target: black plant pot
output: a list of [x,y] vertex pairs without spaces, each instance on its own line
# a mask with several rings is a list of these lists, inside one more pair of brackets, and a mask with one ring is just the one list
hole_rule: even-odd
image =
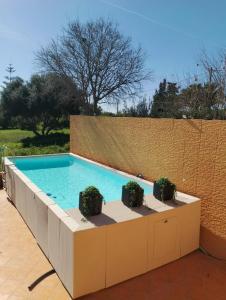
[[79,209],[82,215],[83,215],[86,217],[88,217],[100,214],[102,211],[102,205],[103,199],[97,198],[99,199],[97,199],[90,197],[89,198],[82,195],[82,192],[80,192],[79,197]]
[[135,193],[131,193],[131,191],[130,191],[123,186],[122,189],[122,200],[123,204],[127,206],[128,207],[140,207],[143,203],[144,194],[144,190],[142,189],[138,190],[140,191],[135,191]]
[[161,201],[165,201],[172,200],[174,199],[175,187],[174,185],[169,184],[164,187],[162,193],[161,192],[161,188],[159,184],[155,181],[154,180],[154,184],[153,193],[154,197]]

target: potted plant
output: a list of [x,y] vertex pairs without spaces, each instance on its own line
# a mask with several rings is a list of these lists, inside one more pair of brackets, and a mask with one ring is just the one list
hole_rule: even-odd
[[93,186],[88,186],[84,191],[80,192],[79,197],[79,209],[83,216],[84,215],[86,217],[97,215],[101,213],[102,209],[103,196],[101,194],[97,188]]
[[154,185],[153,194],[158,200],[163,201],[174,200],[175,196],[176,189],[176,185],[169,180],[169,179],[165,177],[162,177],[156,181],[154,181]]
[[134,181],[129,181],[127,184],[122,187],[122,203],[128,207],[139,207],[143,204],[144,192],[143,188],[136,182]]
[[1,146],[0,147],[0,189],[4,188],[3,187],[3,178],[4,172],[2,171],[3,169],[3,159],[5,155],[5,151],[7,148],[7,146],[3,145]]

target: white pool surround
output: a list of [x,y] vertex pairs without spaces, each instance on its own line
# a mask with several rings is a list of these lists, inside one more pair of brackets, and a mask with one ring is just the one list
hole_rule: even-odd
[[[177,192],[176,201],[163,203],[157,200],[151,195],[145,197],[144,206],[139,208],[131,209],[123,205],[121,201],[113,201],[103,205],[102,214],[86,219],[80,213],[79,208],[74,208],[64,211],[51,199],[25,176],[9,159],[5,158],[6,186],[8,195],[32,232],[37,242],[57,273],[65,287],[73,298],[79,297],[105,288],[149,271],[160,266],[175,260],[199,248],[200,216],[201,202],[198,198]],[[125,174],[131,178],[137,177]],[[102,165],[88,160],[89,162]],[[114,170],[115,172],[126,173]],[[76,155],[82,159],[86,159]]]

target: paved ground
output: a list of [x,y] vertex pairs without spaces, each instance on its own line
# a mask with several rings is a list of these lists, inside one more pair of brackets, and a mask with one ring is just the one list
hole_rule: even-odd
[[[138,277],[97,293],[80,298],[86,300],[147,300],[151,299],[160,300],[226,300],[226,263],[204,255],[201,252],[197,251],[177,261]],[[37,245],[35,240],[15,208],[7,201],[5,192],[0,191],[0,300],[9,299],[18,299],[62,300],[70,298],[56,274],[50,276],[41,283],[30,293],[27,288],[31,282],[44,273],[53,269]]]

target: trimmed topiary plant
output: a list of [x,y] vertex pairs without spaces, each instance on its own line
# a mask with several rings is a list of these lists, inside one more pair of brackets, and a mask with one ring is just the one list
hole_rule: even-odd
[[169,179],[165,177],[161,177],[159,180],[155,181],[154,180],[154,185],[153,194],[158,200],[163,201],[174,200],[175,196],[176,189],[176,185],[169,180]]
[[122,202],[128,207],[139,207],[143,204],[144,192],[143,188],[136,182],[134,181],[129,181],[127,184],[122,187]]
[[79,209],[83,216],[84,215],[86,217],[97,215],[101,213],[102,209],[103,196],[101,194],[97,188],[93,186],[89,186],[82,192],[80,192],[79,197]]

